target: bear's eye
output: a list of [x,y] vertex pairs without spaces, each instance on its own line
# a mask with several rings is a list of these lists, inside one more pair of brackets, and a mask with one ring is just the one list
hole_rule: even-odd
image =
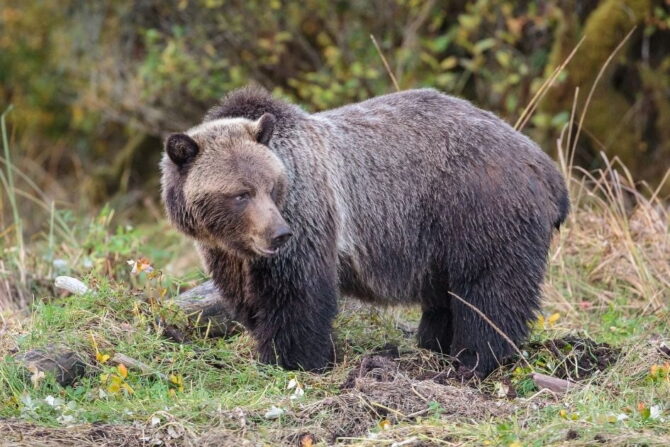
[[247,192],[243,192],[243,193],[238,194],[233,197],[234,201],[239,203],[242,202],[249,200],[250,196],[251,195]]

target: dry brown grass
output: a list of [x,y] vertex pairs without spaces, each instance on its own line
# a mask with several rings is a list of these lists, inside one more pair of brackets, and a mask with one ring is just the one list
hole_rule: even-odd
[[613,305],[616,297],[625,297],[626,305],[645,313],[652,313],[667,307],[670,297],[670,213],[667,205],[658,196],[657,192],[661,187],[646,194],[640,191],[646,185],[635,185],[627,170],[616,161],[611,162],[603,157],[607,167],[594,173],[578,169],[579,177],[574,173],[570,175],[573,209],[568,222],[562,229],[555,243],[550,265],[556,266],[550,273],[545,288],[547,301],[563,312],[575,315],[580,312],[580,308],[605,307]]
[[6,447],[31,446],[56,447],[69,446],[101,446],[101,447],[122,445],[132,447],[146,445],[140,440],[143,431],[135,427],[104,424],[89,424],[66,428],[46,427],[37,424],[19,420],[0,420],[0,446]]

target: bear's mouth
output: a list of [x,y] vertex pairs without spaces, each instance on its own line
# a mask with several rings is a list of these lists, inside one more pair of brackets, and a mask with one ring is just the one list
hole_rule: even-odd
[[269,257],[271,257],[277,254],[279,250],[278,248],[274,249],[263,248],[256,245],[254,245],[253,248],[256,253],[262,256]]

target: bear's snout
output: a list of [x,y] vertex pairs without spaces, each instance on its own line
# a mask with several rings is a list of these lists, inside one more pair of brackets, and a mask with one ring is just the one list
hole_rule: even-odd
[[271,237],[270,244],[270,248],[274,250],[278,249],[282,246],[291,238],[292,234],[291,230],[286,224],[282,224],[276,229],[274,233]]
[[293,234],[289,227],[281,216],[277,216],[280,218],[268,228],[265,230],[265,235],[261,240],[256,242],[255,247],[257,253],[268,257],[276,255],[280,248],[286,244]]

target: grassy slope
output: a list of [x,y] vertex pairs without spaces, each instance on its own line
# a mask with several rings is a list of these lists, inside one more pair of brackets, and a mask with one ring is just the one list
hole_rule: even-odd
[[[384,310],[347,306],[336,322],[337,344],[341,361],[333,371],[322,375],[287,371],[255,362],[252,342],[245,333],[224,340],[197,336],[188,345],[168,341],[156,323],[156,315],[185,328],[185,318],[160,297],[201,280],[191,248],[163,224],[143,229],[120,228],[110,231],[111,212],[106,210],[88,222],[52,210],[44,236],[30,242],[24,255],[10,232],[3,233],[1,289],[20,285],[21,272],[28,272],[34,300],[28,317],[4,307],[0,335],[0,416],[0,430],[6,439],[16,440],[20,431],[25,442],[100,444],[88,423],[96,423],[111,443],[124,439],[160,440],[166,444],[241,445],[242,438],[268,444],[298,444],[298,434],[311,431],[323,445],[338,429],[345,442],[362,445],[420,445],[589,445],[601,439],[612,445],[670,445],[670,379],[663,363],[670,361],[656,349],[660,340],[670,340],[670,265],[670,219],[657,203],[641,199],[633,212],[624,205],[624,194],[603,180],[613,176],[609,170],[585,188],[583,183],[574,185],[575,212],[554,243],[545,291],[545,316],[559,314],[535,329],[531,340],[538,343],[570,333],[614,345],[622,351],[615,365],[582,382],[580,387],[561,397],[536,390],[528,377],[531,370],[556,375],[562,358],[530,344],[526,349],[528,361],[505,366],[475,388],[455,383],[447,400],[438,389],[410,415],[398,401],[361,391],[343,391],[340,386],[365,356],[390,343],[399,347],[402,357],[389,380],[411,399],[425,373],[449,367],[441,358],[417,349],[406,327],[417,322],[417,309]],[[30,377],[12,359],[12,353],[57,343],[86,353],[90,373],[71,387],[61,388],[52,377]],[[83,296],[55,296],[48,279],[61,272],[84,279],[94,290]],[[104,356],[119,352],[148,364],[152,371],[171,376],[171,381],[130,369],[127,377]],[[147,256],[162,275],[130,275],[126,260]],[[265,417],[273,405],[285,411],[277,418]],[[492,417],[486,408],[500,409],[501,416]],[[295,397],[295,380],[305,395]],[[504,396],[511,385],[518,397]]]

